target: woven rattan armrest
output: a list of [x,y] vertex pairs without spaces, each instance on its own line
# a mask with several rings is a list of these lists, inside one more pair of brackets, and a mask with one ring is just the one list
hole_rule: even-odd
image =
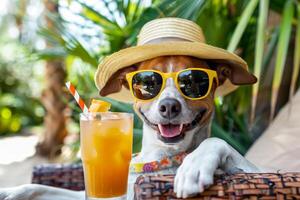
[[32,183],[45,185],[79,191],[80,190],[84,190],[84,181],[82,164],[42,164],[44,165],[39,165],[34,167],[32,175]]

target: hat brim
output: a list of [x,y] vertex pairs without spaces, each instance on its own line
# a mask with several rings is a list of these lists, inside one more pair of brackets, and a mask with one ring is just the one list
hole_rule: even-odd
[[[139,46],[131,47],[121,50],[106,57],[99,65],[97,70],[95,74],[95,82],[98,89],[101,90],[105,85],[111,76],[117,71],[121,69],[141,62],[147,60],[157,57],[162,56],[183,55],[187,56],[191,56],[202,59],[213,60],[231,66],[240,67],[244,69],[248,70],[247,63],[243,59],[238,56],[223,49],[212,46],[204,43],[194,42],[177,41],[175,42],[167,42],[156,44],[147,44]],[[235,90],[238,87],[234,85],[227,79],[222,85],[217,88],[216,92],[216,96],[223,96]],[[127,89],[123,88],[120,92],[107,96],[117,100],[125,102],[132,102],[133,100],[130,93]]]

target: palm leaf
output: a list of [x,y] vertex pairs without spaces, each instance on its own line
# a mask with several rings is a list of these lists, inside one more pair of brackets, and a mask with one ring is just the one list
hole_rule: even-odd
[[275,112],[279,89],[282,79],[283,72],[286,59],[288,50],[288,46],[290,38],[292,21],[294,13],[293,0],[288,0],[285,5],[284,7],[282,21],[280,28],[279,41],[278,41],[276,61],[274,75],[272,86],[271,105],[271,110],[270,119],[273,119]]
[[294,61],[293,71],[292,74],[293,74],[292,77],[290,89],[290,95],[289,100],[290,98],[290,102],[292,105],[292,98],[294,94],[297,80],[298,74],[299,76],[300,64],[300,3],[298,3],[297,6],[297,27],[295,40],[295,44]]
[[[88,19],[93,22],[97,25],[99,25],[103,28],[107,30],[114,30],[116,34],[122,32],[122,30],[118,24],[114,21],[111,20],[107,17],[103,15],[90,6],[83,2],[79,0],[76,1],[83,7],[83,9],[81,15],[83,17]],[[109,8],[104,8],[107,9]]]
[[226,141],[227,142],[234,148],[242,154],[245,154],[247,149],[239,142],[233,139],[232,136],[216,123],[214,121],[212,124],[212,136],[220,138]]
[[233,104],[229,104],[229,108],[227,114],[228,112],[229,117],[233,119],[233,121],[238,129],[239,129],[239,136],[241,141],[244,141],[244,146],[251,144],[251,142],[252,142],[248,132],[247,127],[244,122],[242,117],[237,114],[235,108],[234,110]]
[[105,10],[106,9],[108,10],[110,15],[112,19],[110,21],[116,24],[117,24],[116,16],[115,15],[115,10],[109,5],[115,2],[113,1],[104,0],[103,2],[105,6]]
[[273,31],[271,35],[270,41],[268,43],[268,47],[265,54],[263,61],[263,67],[261,68],[266,69],[269,64],[274,53],[276,48],[275,48],[278,42],[279,32],[279,27],[276,27]]
[[269,0],[262,0],[264,1],[260,1],[259,9],[259,13],[258,28],[256,39],[255,55],[254,74],[258,79],[257,83],[253,85],[252,96],[251,117],[251,123],[253,122],[255,115],[255,111],[257,99],[259,84],[260,77],[262,69],[264,49],[265,39],[265,30],[267,19],[268,14]]
[[[124,11],[125,17],[128,17],[129,16],[129,12],[131,3],[131,0],[127,0],[126,2],[123,0],[123,4],[127,4],[123,7],[125,8]],[[128,23],[128,18],[126,20]]]
[[227,48],[228,51],[233,52],[234,52],[246,28],[250,18],[252,15],[258,3],[258,0],[251,0],[246,7],[241,16],[241,18],[234,32],[231,40]]
[[208,1],[202,0],[188,0],[182,1],[166,0],[162,0],[156,5],[153,6],[158,9],[159,9],[163,16],[174,17],[176,17],[188,19],[195,21],[201,13],[202,8],[203,8]]
[[[53,46],[61,51],[64,49],[66,53],[80,58],[85,62],[90,64],[93,66],[97,66],[98,62],[98,58],[89,51],[89,49],[84,46],[71,32],[68,32],[68,29],[64,26],[63,22],[59,17],[49,14],[48,17],[52,20],[53,24],[52,30],[42,27],[39,29],[38,33],[46,39]],[[55,54],[54,50],[53,48],[51,52],[40,52],[40,58],[44,57],[45,58],[50,57],[54,58]],[[60,56],[57,52],[57,57],[62,57],[63,53],[62,52]]]
[[141,12],[143,9],[141,6],[142,0],[137,0],[139,1],[135,4],[134,5],[134,9],[133,7],[131,14],[132,12],[130,20],[132,22],[136,21],[139,17]]
[[137,153],[140,152],[142,145],[142,138],[143,134],[141,133],[143,133],[142,129],[136,129],[135,127],[134,131],[133,144],[133,153]]
[[126,24],[126,25],[130,25],[141,17],[141,11],[144,9],[143,4],[144,1],[142,0],[133,1],[129,0],[116,0],[117,8],[119,13],[125,18]]
[[49,48],[41,50],[35,53],[35,57],[36,55],[38,59],[47,60],[51,60],[60,58],[62,59],[68,56],[67,52],[61,47],[52,47],[54,48]]
[[206,2],[208,2],[204,0],[187,0],[182,2],[180,1],[175,1],[174,7],[171,13],[169,14],[172,16],[176,16],[182,18],[189,19],[195,21],[197,18],[201,13],[201,9],[205,3]]

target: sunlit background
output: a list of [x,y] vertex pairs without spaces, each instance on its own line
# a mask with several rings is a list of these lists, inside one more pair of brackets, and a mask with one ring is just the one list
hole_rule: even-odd
[[[173,16],[192,20],[202,27],[207,43],[226,49],[239,55],[247,61],[251,72],[258,76],[260,81],[254,87],[246,86],[223,98],[217,98],[215,102],[216,106],[215,117],[212,124],[212,134],[225,140],[241,153],[245,154],[249,148],[268,126],[283,105],[289,102],[299,85],[300,2],[295,0],[184,0],[43,0],[2,0],[0,6],[0,187],[16,185],[30,181],[32,167],[37,164],[51,162],[78,162],[77,154],[79,147],[78,115],[80,110],[63,85],[66,80],[72,81],[88,105],[92,98],[99,98],[93,79],[97,65],[105,56],[122,49],[136,44],[137,34],[145,23],[155,18]],[[141,146],[142,128],[141,122],[135,115],[134,144],[134,151],[138,152]],[[132,112],[131,105],[112,100],[105,99],[113,104],[112,111]],[[8,173],[12,170],[18,170],[15,174]]]

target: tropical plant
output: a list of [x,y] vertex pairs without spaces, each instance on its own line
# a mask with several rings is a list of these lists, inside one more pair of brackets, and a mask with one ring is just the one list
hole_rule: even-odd
[[[39,97],[34,94],[33,89],[31,84],[37,80],[32,80],[28,83],[28,78],[34,75],[34,73],[31,68],[35,63],[22,60],[16,62],[3,59],[1,49],[0,52],[0,74],[5,74],[5,76],[0,75],[0,136],[18,133],[28,126],[34,126],[38,125],[42,123],[42,115],[45,113],[39,101]],[[25,52],[21,52],[25,49],[19,50],[23,47],[18,46],[19,49],[14,49],[20,54],[19,55]],[[2,46],[2,50],[13,47],[10,44],[9,46],[5,45],[6,46]],[[15,57],[18,61],[21,57]],[[28,105],[32,105],[29,108]],[[4,43],[0,43],[0,45]]]
[[[30,55],[29,45],[20,42],[20,38],[18,36],[19,31],[15,22],[15,18],[11,15],[7,14],[0,17],[0,75],[0,136],[15,134],[22,131],[28,133],[29,131],[23,129],[33,126],[40,125],[42,122],[42,118],[44,111],[39,99],[40,83],[40,76],[35,70],[40,68],[41,63],[33,59]],[[15,32],[9,32],[9,28],[14,28]]]
[[[291,86],[291,97],[297,87],[299,68],[299,1],[291,0],[285,1],[281,0],[267,1],[250,0],[246,1],[237,0],[233,1],[211,0],[188,0],[184,1],[176,0],[153,0],[150,5],[141,0],[132,1],[120,0],[106,0],[89,3],[82,0],[73,0],[67,5],[62,5],[61,9],[70,11],[71,4],[81,5],[79,11],[72,14],[80,23],[64,18],[58,21],[53,29],[42,28],[40,32],[47,40],[55,43],[57,48],[38,53],[42,58],[64,57],[69,64],[68,69],[69,76],[79,62],[84,62],[85,69],[81,68],[85,73],[79,73],[77,83],[80,91],[90,97],[97,94],[96,89],[93,85],[92,76],[98,63],[103,57],[128,46],[134,45],[140,28],[148,21],[160,17],[179,17],[193,20],[201,26],[206,37],[207,43],[227,49],[238,54],[246,60],[250,68],[260,80],[253,88],[251,101],[251,87],[242,87],[228,96],[216,99],[216,109],[212,129],[213,135],[225,139],[239,151],[244,154],[254,140],[265,128],[269,122],[264,114],[269,112],[272,119],[276,112],[286,101],[288,96],[281,93],[279,87],[283,87],[283,82],[290,79],[293,74]],[[282,73],[290,67],[286,65],[287,55],[293,53],[288,48],[291,38],[293,24],[297,25],[297,32],[295,41],[296,47],[294,54],[294,72]],[[132,111],[130,105],[111,100],[115,110]],[[136,123],[135,131],[137,150],[140,144],[141,132],[141,123]],[[276,15],[283,19],[274,24],[270,24],[266,21]],[[75,34],[70,30],[69,26],[76,26],[79,31]],[[249,125],[250,110],[252,110],[253,122]],[[96,34],[87,34],[85,30],[89,30]],[[101,38],[97,43],[93,42],[96,38]],[[260,113],[255,118],[255,111]],[[293,12],[297,7],[297,15]],[[272,63],[275,58],[277,64]],[[283,74],[288,78],[282,78]],[[271,105],[271,109],[265,108]],[[277,48],[276,54],[273,50]],[[259,101],[264,98],[268,100]],[[84,78],[84,74],[89,75]]]

